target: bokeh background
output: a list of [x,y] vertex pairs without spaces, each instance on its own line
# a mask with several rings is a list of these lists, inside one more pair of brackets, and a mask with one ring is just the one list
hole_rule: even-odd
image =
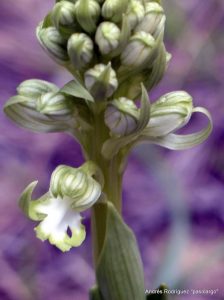
[[[166,44],[173,57],[166,75],[161,83],[151,94],[152,101],[166,92],[183,89],[191,93],[197,106],[204,106],[210,110],[214,121],[214,130],[208,141],[190,151],[174,152],[151,146],[140,146],[132,153],[124,180],[124,213],[125,219],[135,232],[138,240],[144,263],[146,288],[151,289],[164,281],[172,288],[211,289],[216,291],[215,295],[203,295],[175,296],[180,300],[224,299],[224,143],[224,40],[223,36],[224,20],[224,0],[166,0],[165,4],[167,15]],[[94,276],[91,259],[91,244],[89,232],[86,242],[79,248],[64,254],[53,247],[36,239],[33,230],[34,224],[23,216],[17,206],[18,196],[27,184],[34,180],[39,179],[39,193],[47,191],[51,171],[60,163],[78,166],[82,161],[82,156],[78,145],[68,136],[61,134],[34,134],[17,127],[6,118],[1,111],[0,124],[0,300],[88,300],[87,292],[94,282]],[[47,79],[61,86],[71,78],[66,72],[51,61],[41,49],[35,38],[35,27],[53,4],[53,0],[19,0],[0,0],[0,97],[2,106],[8,98],[14,94],[16,86],[22,81],[31,78]],[[196,117],[192,119],[190,130],[194,130],[203,125],[204,120]],[[84,223],[90,224],[87,218]]]

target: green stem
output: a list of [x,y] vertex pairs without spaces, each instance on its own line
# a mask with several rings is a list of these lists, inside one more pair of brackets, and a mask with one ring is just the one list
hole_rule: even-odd
[[[94,161],[101,169],[103,173],[105,182],[103,192],[107,201],[111,201],[118,211],[121,214],[122,202],[121,196],[122,192],[122,180],[123,174],[119,171],[122,160],[122,156],[119,154],[115,156],[112,160],[107,160],[103,158],[101,151],[103,143],[109,138],[109,131],[104,122],[104,109],[99,105],[95,111],[94,118],[94,130],[90,138],[89,151],[87,159]],[[106,220],[106,213],[102,210],[102,206],[96,204],[92,210],[92,231],[93,247],[95,266],[99,256],[103,245],[104,239]]]

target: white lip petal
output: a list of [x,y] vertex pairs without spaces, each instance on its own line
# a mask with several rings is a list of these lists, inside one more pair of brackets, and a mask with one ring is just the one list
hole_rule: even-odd
[[[71,209],[71,203],[70,199],[63,199],[59,198],[52,198],[44,204],[39,205],[37,208],[38,211],[47,215],[45,218],[35,229],[37,237],[44,241],[48,239],[50,243],[54,245],[63,251],[68,251],[71,247],[78,246],[82,243],[85,238],[85,231],[84,227],[81,223],[81,215],[77,212]],[[71,232],[71,236],[68,235],[68,228]]]

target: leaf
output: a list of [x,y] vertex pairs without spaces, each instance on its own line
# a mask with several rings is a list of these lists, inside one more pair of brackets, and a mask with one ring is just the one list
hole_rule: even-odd
[[61,92],[66,94],[69,95],[80,98],[93,102],[94,102],[94,100],[93,98],[86,88],[80,83],[79,83],[77,79],[74,79],[65,85],[60,91]]
[[125,146],[134,141],[147,125],[149,121],[150,115],[150,104],[147,92],[143,85],[142,86],[142,92],[141,103],[140,114],[137,127],[135,131],[132,133],[128,135],[120,137],[113,137],[105,142],[103,146],[102,151],[103,156],[107,159],[110,159],[119,152],[120,149]]
[[143,268],[138,248],[134,234],[130,229],[123,221],[121,217],[110,201],[100,205],[106,206],[106,222],[105,237],[102,249],[97,264],[96,273],[98,285],[104,299],[109,300],[141,300],[145,299],[144,280]]
[[166,300],[168,299],[167,294],[164,293],[165,290],[169,288],[167,286],[163,284],[164,285],[160,285],[158,289],[156,289],[157,293],[148,294],[146,297],[146,300]]

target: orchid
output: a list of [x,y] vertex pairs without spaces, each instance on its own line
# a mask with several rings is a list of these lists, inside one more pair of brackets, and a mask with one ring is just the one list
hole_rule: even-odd
[[[82,220],[81,213],[94,205],[101,195],[101,185],[91,177],[86,171],[91,163],[90,162],[77,169],[65,166],[64,165],[58,166],[52,174],[51,178],[49,191],[37,200],[32,201],[31,196],[37,182],[33,182],[26,188],[22,194],[19,202],[20,206],[30,219],[37,221],[41,221],[39,225],[35,228],[36,234],[42,241],[49,240],[49,242],[57,247],[62,251],[67,251],[74,247],[80,246],[84,240],[86,235],[85,228],[81,222]],[[69,229],[71,231],[71,235],[67,234]]]

